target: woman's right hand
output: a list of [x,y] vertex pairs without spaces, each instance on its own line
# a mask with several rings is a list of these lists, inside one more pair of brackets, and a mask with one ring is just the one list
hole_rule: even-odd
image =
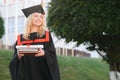
[[17,53],[19,59],[21,59],[24,55],[25,54]]

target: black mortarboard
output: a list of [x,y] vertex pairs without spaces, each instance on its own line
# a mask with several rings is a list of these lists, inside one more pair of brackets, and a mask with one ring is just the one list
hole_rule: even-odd
[[23,12],[26,17],[27,17],[31,14],[36,12],[40,13],[45,14],[44,10],[41,5],[34,5],[36,6],[32,6],[27,8],[22,9]]

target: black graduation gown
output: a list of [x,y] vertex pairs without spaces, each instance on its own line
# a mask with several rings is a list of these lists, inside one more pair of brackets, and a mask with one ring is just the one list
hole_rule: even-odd
[[[15,50],[14,55],[9,65],[10,72],[11,74],[12,80],[60,80],[60,75],[58,65],[56,54],[54,46],[50,32],[49,33],[49,41],[45,42],[43,42],[31,43],[34,45],[40,44],[44,45],[45,56],[41,57],[29,56],[23,56],[19,61],[18,58],[17,53],[17,49],[14,47]],[[24,39],[22,38],[22,34],[21,36],[21,40],[23,41]],[[44,36],[40,38],[43,38],[47,35]],[[16,42],[15,47],[17,44]]]

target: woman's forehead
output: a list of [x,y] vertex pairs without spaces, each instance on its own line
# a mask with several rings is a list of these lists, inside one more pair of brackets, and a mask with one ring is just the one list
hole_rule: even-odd
[[36,12],[34,13],[32,14],[34,15],[43,15],[40,13]]

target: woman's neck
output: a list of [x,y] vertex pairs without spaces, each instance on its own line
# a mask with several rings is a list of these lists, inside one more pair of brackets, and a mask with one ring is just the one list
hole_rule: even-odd
[[38,26],[34,26],[33,25],[31,33],[32,32],[38,32]]

